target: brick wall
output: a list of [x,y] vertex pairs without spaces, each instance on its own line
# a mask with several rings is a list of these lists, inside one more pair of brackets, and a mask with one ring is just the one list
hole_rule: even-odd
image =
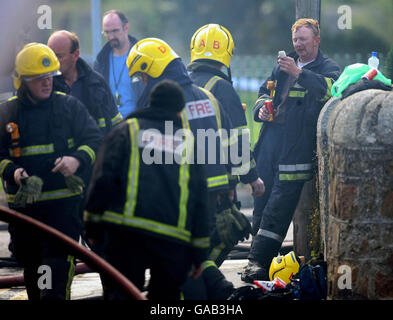
[[318,125],[318,145],[322,239],[325,246],[325,256],[328,263],[328,299],[393,299],[393,93],[379,90],[367,90],[353,95],[343,101],[333,99],[327,103],[321,113]]

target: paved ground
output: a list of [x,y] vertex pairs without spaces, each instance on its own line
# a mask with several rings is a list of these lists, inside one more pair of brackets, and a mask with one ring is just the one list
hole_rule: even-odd
[[[236,288],[246,285],[240,278],[240,274],[247,263],[247,253],[251,242],[250,239],[239,244],[231,253],[228,260],[225,261],[220,268],[228,280],[232,282]],[[71,299],[74,300],[102,296],[102,289],[99,277],[97,273],[87,273],[74,276],[71,291]],[[0,221],[0,276],[15,275],[22,275],[22,269],[15,267],[15,262],[10,259],[10,252],[8,251],[9,235],[7,229],[7,224]],[[0,300],[27,300],[26,289],[22,286],[18,287],[0,289]],[[239,194],[239,198],[244,206],[250,207],[253,203],[248,194],[244,194],[244,188]],[[283,244],[284,247],[290,248],[293,244],[293,229],[291,224],[290,228]],[[241,209],[250,219],[252,214],[252,209]]]

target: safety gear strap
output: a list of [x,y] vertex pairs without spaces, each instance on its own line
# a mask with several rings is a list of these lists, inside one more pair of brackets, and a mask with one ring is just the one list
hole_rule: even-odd
[[266,237],[277,241],[281,243],[283,242],[284,238],[280,235],[271,231],[270,231],[263,229],[259,229],[257,233],[257,235]]

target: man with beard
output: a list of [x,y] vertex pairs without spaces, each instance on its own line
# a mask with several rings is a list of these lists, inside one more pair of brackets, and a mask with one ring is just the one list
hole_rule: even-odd
[[113,95],[118,109],[122,116],[124,118],[134,110],[139,97],[145,87],[140,81],[132,82],[127,73],[126,61],[130,50],[137,41],[137,39],[128,34],[130,26],[127,18],[122,12],[115,10],[110,10],[105,13],[102,20],[103,31],[108,41],[99,53],[94,64],[94,69],[103,75],[105,79],[110,86]]

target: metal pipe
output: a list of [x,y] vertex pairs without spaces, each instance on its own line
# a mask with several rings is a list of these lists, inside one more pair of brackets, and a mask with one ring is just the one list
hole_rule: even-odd
[[99,0],[91,0],[91,19],[92,41],[92,64],[94,63],[95,59],[101,48],[101,31],[100,33],[101,27],[101,1]]
[[46,234],[60,242],[76,257],[82,260],[93,269],[106,275],[112,279],[127,295],[137,300],[148,300],[132,282],[106,261],[93,252],[82,246],[76,241],[57,230],[45,224],[23,214],[11,209],[9,209],[3,206],[0,206],[0,220],[10,223],[21,223],[25,225],[28,225]]

